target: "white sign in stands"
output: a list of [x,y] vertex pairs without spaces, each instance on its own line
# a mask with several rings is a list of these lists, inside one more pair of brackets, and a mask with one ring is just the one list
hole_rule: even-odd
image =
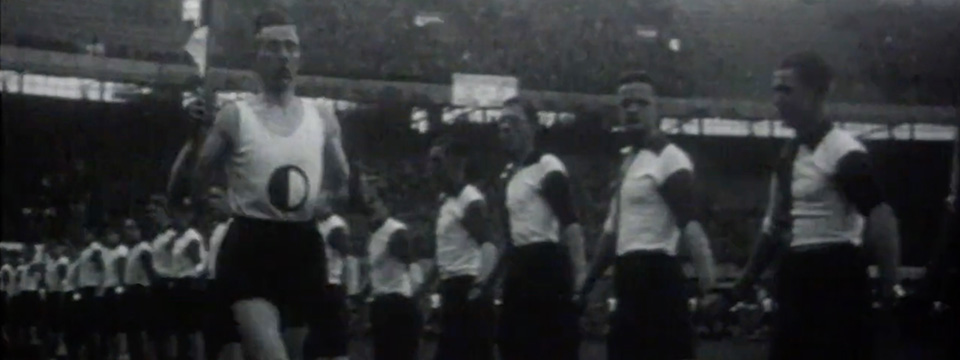
[[504,101],[518,95],[519,91],[519,82],[516,77],[485,75],[463,74],[456,73],[452,75],[453,82],[451,99],[454,106],[460,106],[482,108],[493,108],[500,107]]

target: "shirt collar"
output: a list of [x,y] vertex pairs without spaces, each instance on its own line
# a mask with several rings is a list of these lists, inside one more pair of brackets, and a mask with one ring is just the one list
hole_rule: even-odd
[[386,217],[383,219],[378,221],[374,220],[373,219],[370,223],[372,226],[372,231],[375,232],[382,228],[391,217]]
[[646,137],[631,139],[629,145],[621,149],[621,153],[628,154],[636,150],[649,150],[657,154],[661,153],[671,142],[662,134],[655,134]]
[[803,136],[799,134],[797,135],[796,139],[800,144],[805,145],[812,149],[817,147],[818,145],[823,139],[833,128],[833,124],[828,121],[824,121],[813,131]]
[[460,196],[464,190],[468,183],[465,182],[457,185],[452,185],[447,191],[441,194],[440,199],[441,202],[449,198],[455,198]]
[[539,161],[543,155],[543,153],[542,152],[538,150],[534,150],[526,157],[522,163],[524,167],[533,165]]

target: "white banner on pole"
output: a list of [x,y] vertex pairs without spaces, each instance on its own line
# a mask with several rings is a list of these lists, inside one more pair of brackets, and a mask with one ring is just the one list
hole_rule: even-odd
[[203,26],[194,30],[194,31],[184,46],[185,51],[189,54],[194,62],[198,67],[199,73],[202,78],[205,74],[206,68],[206,56],[208,49],[208,40],[209,30],[207,26]]
[[484,108],[491,107],[500,107],[505,100],[518,95],[519,91],[519,82],[517,78],[504,76],[464,74],[454,73],[453,78],[452,94],[451,99],[453,104],[457,106],[476,107]]

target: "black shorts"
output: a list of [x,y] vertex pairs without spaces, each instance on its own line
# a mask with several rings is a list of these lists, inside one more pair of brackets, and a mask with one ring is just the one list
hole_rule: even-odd
[[615,265],[615,277],[614,282],[617,301],[616,309],[611,316],[610,329],[607,340],[608,359],[635,359],[672,360],[693,359],[695,354],[695,333],[688,305],[688,292],[686,286],[686,278],[682,270],[680,262],[673,256],[658,252],[634,251],[617,257]]
[[102,300],[97,294],[97,288],[88,287],[77,290],[70,294],[65,306],[67,322],[65,326],[66,337],[68,342],[72,342],[83,341],[101,330],[104,310]]
[[541,358],[562,360],[578,358],[580,341],[579,314],[573,300],[573,287],[572,264],[568,253],[565,248],[555,243],[544,242],[516,247],[510,255],[504,280],[500,321],[498,325],[498,343],[501,356],[504,360]]
[[344,286],[335,284],[328,284],[321,301],[317,306],[318,315],[309,325],[309,333],[305,342],[304,354],[307,359],[314,359],[320,357],[331,357],[344,356],[348,355],[349,335],[349,312],[347,306],[346,290]]
[[200,290],[198,286],[198,280],[193,278],[182,278],[174,281],[171,291],[174,306],[170,309],[172,317],[175,321],[174,326],[174,330],[181,332],[194,332],[202,329],[203,321],[203,314],[205,302],[204,291]]
[[771,347],[771,359],[871,359],[872,329],[869,320],[871,309],[871,298],[866,263],[860,249],[852,245],[836,245],[799,252],[793,249],[784,255],[777,273],[777,285],[774,294],[778,307],[774,320],[774,329]]
[[22,292],[16,296],[16,307],[19,319],[19,325],[25,327],[35,326],[39,325],[42,318],[42,302],[39,292],[34,291]]
[[213,354],[217,354],[222,347],[228,343],[240,343],[240,337],[236,323],[229,303],[223,302],[219,295],[219,282],[215,279],[210,279],[205,297],[206,303],[206,315],[204,335],[208,346],[213,348]]
[[437,346],[436,360],[460,359],[467,360],[494,360],[495,311],[492,297],[487,297],[473,300],[469,300],[469,292],[473,287],[476,277],[472,276],[458,276],[443,280],[438,287],[441,298],[440,321],[441,332]]
[[294,327],[306,325],[308,317],[317,316],[315,307],[327,282],[326,263],[323,241],[313,222],[281,222],[235,217],[221,245],[217,260],[216,278],[219,284],[219,295],[224,303],[232,304],[242,300],[261,298],[271,302],[280,310],[281,322],[284,327]]
[[43,309],[44,325],[49,331],[56,332],[62,331],[64,323],[64,309],[65,293],[61,292],[48,292],[44,301]]
[[100,300],[100,305],[102,309],[101,331],[109,335],[120,333],[122,329],[121,327],[123,319],[123,313],[117,310],[122,309],[122,305],[124,294],[118,292],[118,288],[110,288],[104,290]]
[[149,330],[155,336],[164,336],[172,334],[177,328],[178,301],[175,287],[176,279],[162,278],[152,285],[153,302],[154,308],[150,313],[150,323]]
[[376,296],[370,308],[370,317],[373,345],[374,360],[414,360],[418,359],[420,335],[422,331],[422,318],[416,303],[410,298],[396,294]]
[[122,315],[122,329],[128,333],[139,333],[148,330],[148,326],[150,325],[151,315],[156,309],[154,298],[149,287],[138,285],[132,285],[125,288],[124,300],[119,309]]

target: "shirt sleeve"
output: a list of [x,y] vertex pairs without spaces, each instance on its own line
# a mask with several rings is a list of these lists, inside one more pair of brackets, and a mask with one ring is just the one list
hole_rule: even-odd
[[551,210],[558,219],[561,227],[565,227],[578,221],[576,214],[573,207],[569,180],[565,166],[557,157],[551,154],[546,154],[541,157],[539,164],[542,169],[543,176],[538,184],[541,195],[549,205]]
[[617,198],[619,195],[619,191],[613,195],[610,201],[609,207],[608,214],[603,225],[603,232],[611,234],[615,232],[618,229],[614,229],[614,220],[617,215],[616,212],[618,211],[617,206]]
[[697,206],[695,194],[695,183],[692,163],[684,153],[673,147],[668,147],[663,154],[657,170],[658,191],[673,214],[679,228],[684,228],[689,221],[697,219]]
[[406,230],[402,229],[394,232],[388,241],[388,248],[389,254],[404,263],[409,264],[413,262],[413,252],[411,248],[411,242],[409,232]]
[[457,217],[461,219],[465,216],[466,210],[470,205],[476,201],[485,199],[481,192],[472,185],[467,185],[464,189],[460,196],[457,200],[459,206],[457,206]]
[[777,182],[775,174],[771,179],[767,202],[767,206],[765,210],[761,225],[761,233],[769,234],[773,232],[773,212],[776,206],[775,203],[777,200]]
[[349,247],[348,236],[345,227],[336,227],[329,232],[327,241],[331,248],[338,251],[342,254],[349,254]]
[[843,156],[838,162],[834,179],[835,179],[838,190],[857,208],[861,215],[868,216],[874,208],[884,202],[884,198],[875,179],[871,162],[867,153],[863,151],[852,151]]

